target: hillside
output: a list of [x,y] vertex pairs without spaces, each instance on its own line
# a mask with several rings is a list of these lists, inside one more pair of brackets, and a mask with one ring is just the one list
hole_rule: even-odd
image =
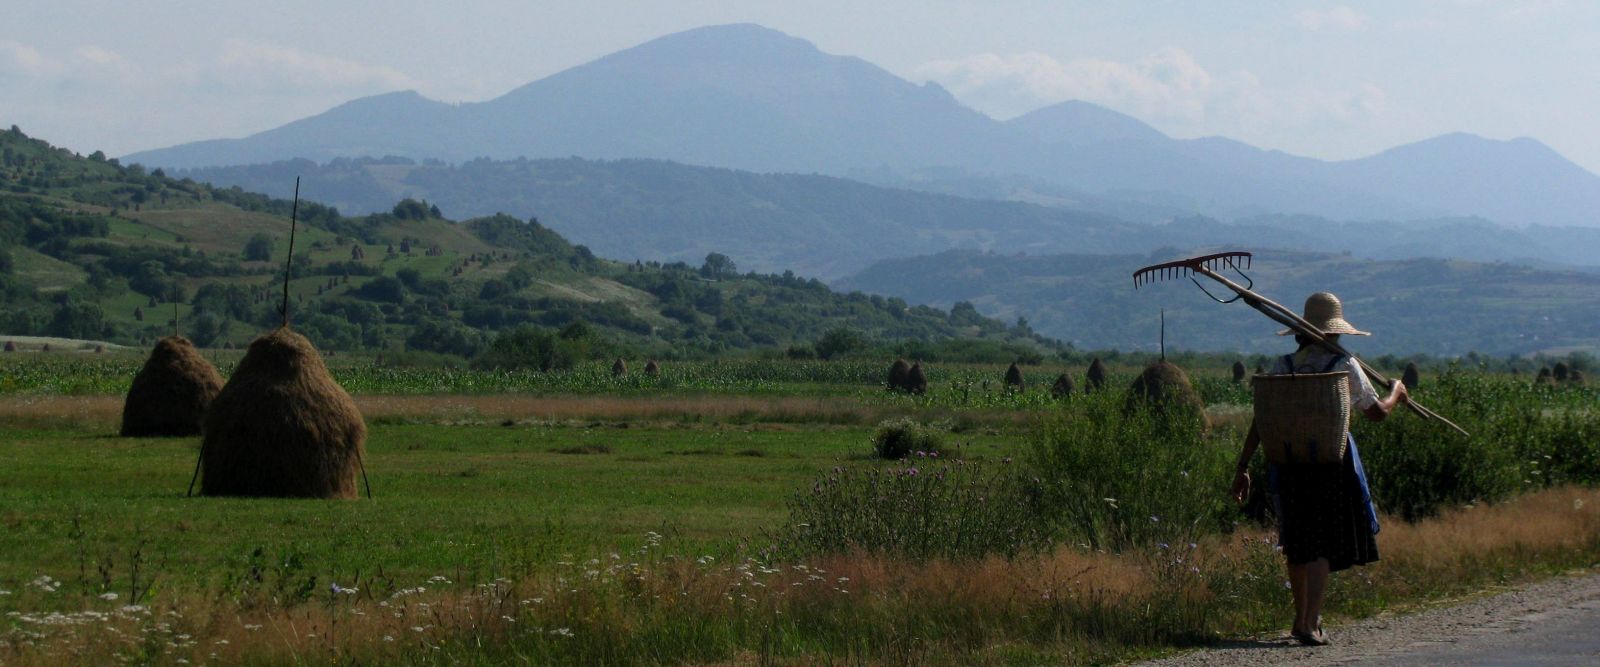
[[1066,102],[1001,123],[970,109],[935,84],[916,85],[861,59],[825,53],[803,40],[754,24],[705,27],[665,36],[532,82],[491,100],[450,106],[404,91],[355,100],[321,114],[239,139],[218,139],[131,154],[125,160],[169,168],[240,165],[301,158],[324,162],[338,158],[397,156],[458,162],[479,158],[646,158],[763,172],[844,174],[883,169],[905,174],[944,168],[981,178],[1020,176],[1096,196],[1226,218],[1271,213],[1303,214],[1339,219],[1397,219],[1474,216],[1511,224],[1600,227],[1600,179],[1530,138],[1502,141],[1456,134],[1403,146],[1365,159],[1329,162],[1258,148],[1225,138],[1172,139],[1135,119],[1082,102]]
[[[1251,276],[1260,293],[1298,311],[1308,293],[1333,290],[1344,302],[1349,320],[1376,335],[1346,342],[1358,353],[1460,355],[1471,351],[1499,355],[1600,348],[1600,274],[1554,271],[1505,264],[1442,260],[1372,261],[1341,255],[1257,249]],[[1147,255],[1095,256],[1070,255],[1018,256],[952,251],[932,256],[886,261],[839,283],[842,289],[858,289],[934,305],[970,302],[984,315],[1009,320],[1022,317],[1039,331],[1082,348],[1156,349],[1162,308],[1166,310],[1168,345],[1180,349],[1276,352],[1293,345],[1273,335],[1279,327],[1243,304],[1217,305],[1184,278],[1133,289],[1131,273],[1144,266],[1195,254],[1170,249]]]
[[[698,355],[738,349],[803,347],[837,329],[869,341],[976,339],[993,350],[1049,350],[1053,345],[1025,329],[963,312],[948,313],[881,297],[835,293],[814,278],[740,272],[726,255],[702,256],[703,264],[622,262],[602,258],[535,221],[496,214],[451,222],[433,204],[406,198],[383,213],[350,218],[321,203],[300,202],[290,309],[294,324],[325,349],[417,350],[472,357],[494,333],[529,324],[583,338],[593,354],[624,348],[659,355]],[[170,332],[175,311],[179,329],[205,347],[239,346],[278,322],[291,202],[122,165],[99,154],[83,158],[13,130],[0,133],[0,305],[0,334],[55,336],[136,344]]]
[[275,192],[301,175],[304,195],[347,212],[382,212],[405,196],[435,202],[451,216],[474,217],[502,212],[518,217],[537,217],[551,228],[607,257],[698,263],[709,252],[729,254],[744,268],[765,272],[788,270],[825,279],[842,278],[877,261],[959,248],[1007,253],[1147,253],[1160,248],[1235,244],[1342,252],[1373,259],[1427,257],[1600,266],[1600,256],[1588,250],[1600,245],[1600,229],[1541,227],[1514,229],[1468,218],[1415,221],[1404,225],[1376,222],[1339,222],[1308,216],[1257,216],[1230,223],[1166,212],[1139,211],[1037,187],[1031,190],[1037,203],[983,199],[997,191],[965,191],[958,197],[815,175],[762,174],[647,160],[473,160],[457,166],[388,158],[335,160],[322,164],[299,160],[249,166],[174,171],[175,175],[256,192]]

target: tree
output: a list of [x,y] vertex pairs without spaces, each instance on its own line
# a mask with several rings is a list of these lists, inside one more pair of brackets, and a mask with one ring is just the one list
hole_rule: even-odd
[[713,252],[707,255],[700,270],[701,275],[710,278],[721,278],[735,274],[737,270],[735,263],[725,254]]
[[270,261],[272,257],[273,245],[273,239],[265,233],[258,232],[250,237],[243,249],[243,260],[248,261]]
[[864,348],[866,344],[864,337],[859,333],[846,327],[840,326],[829,330],[815,343],[814,348],[818,357],[825,360],[829,360],[842,357],[850,353]]

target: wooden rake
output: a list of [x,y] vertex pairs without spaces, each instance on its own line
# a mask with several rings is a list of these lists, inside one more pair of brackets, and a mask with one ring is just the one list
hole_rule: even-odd
[[[1251,267],[1252,253],[1235,251],[1218,253],[1147,266],[1134,272],[1133,277],[1135,289],[1152,282],[1183,277],[1187,277],[1211,299],[1224,304],[1242,301],[1271,319],[1308,338],[1330,351],[1356,360],[1361,369],[1376,386],[1390,387],[1391,381],[1338,344],[1323,337],[1321,332],[1295,312],[1253,291],[1253,281],[1242,270]],[[1404,402],[1409,409],[1426,420],[1439,422],[1464,435],[1471,435],[1459,426],[1417,402],[1408,395]],[[1217,298],[1195,278],[1195,274],[1207,277],[1232,290],[1237,296],[1227,299]],[[1217,270],[1233,270],[1248,284],[1241,285],[1221,274]]]

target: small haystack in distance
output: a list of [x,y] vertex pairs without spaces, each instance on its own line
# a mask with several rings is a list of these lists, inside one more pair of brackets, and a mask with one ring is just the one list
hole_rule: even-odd
[[1537,374],[1534,383],[1536,386],[1541,385],[1554,385],[1554,380],[1552,374],[1551,369],[1547,367],[1541,367]]
[[1418,388],[1420,383],[1419,374],[1419,370],[1414,362],[1409,362],[1403,371],[1402,378],[1402,383],[1410,390],[1414,390]]
[[14,341],[9,341],[9,340],[4,343],[4,352],[17,352],[17,347]]
[[1051,388],[1051,395],[1055,398],[1064,398],[1071,395],[1075,389],[1074,382],[1068,374],[1062,373],[1055,380]]
[[902,359],[896,359],[889,369],[887,377],[887,388],[891,391],[901,391],[908,390],[907,381],[910,370],[910,366],[906,360]]
[[1553,379],[1558,382],[1564,382],[1568,380],[1570,376],[1570,367],[1564,362],[1557,362],[1553,368]]
[[1016,391],[1020,391],[1024,390],[1024,381],[1022,373],[1020,369],[1014,361],[1005,372],[1004,381],[1007,390]]
[[1095,357],[1092,361],[1087,370],[1085,392],[1093,392],[1103,389],[1107,380],[1107,372],[1104,364],[1099,357]]
[[190,436],[199,435],[206,410],[223,386],[223,379],[215,367],[203,357],[188,339],[175,335],[159,339],[146,363],[133,380],[125,401],[120,434],[126,437]]
[[917,395],[922,395],[927,391],[928,383],[925,373],[919,362],[913,363],[907,374],[905,386],[907,392]]
[[645,375],[653,377],[659,376],[661,372],[660,366],[657,361],[652,359],[648,361],[643,371]]
[[612,376],[617,377],[626,377],[628,370],[625,360],[619,356],[612,365],[611,372]]
[[1236,360],[1232,367],[1232,382],[1236,384],[1242,384],[1246,376],[1247,370],[1242,360]]
[[365,452],[366,425],[351,397],[333,380],[311,341],[285,327],[257,338],[206,414],[202,447],[202,494],[210,496],[245,496],[351,498],[357,497],[357,478]]
[[1568,383],[1574,385],[1581,385],[1585,384],[1584,374],[1579,370],[1574,369],[1569,373]]
[[52,346],[48,343],[44,343],[40,348],[41,352],[49,352],[52,350]]
[[1191,415],[1198,418],[1203,427],[1208,425],[1203,401],[1182,369],[1166,360],[1158,360],[1145,368],[1130,387],[1125,404],[1125,411],[1130,412],[1140,407],[1147,407],[1154,412],[1166,416]]

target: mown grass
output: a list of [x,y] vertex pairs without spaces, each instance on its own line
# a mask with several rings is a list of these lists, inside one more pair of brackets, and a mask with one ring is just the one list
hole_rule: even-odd
[[[777,429],[725,427],[637,427],[624,422],[592,426],[377,424],[371,428],[366,466],[373,488],[373,501],[334,503],[294,500],[184,498],[197,453],[197,439],[123,439],[94,424],[72,428],[0,428],[10,465],[0,469],[0,508],[0,588],[13,588],[41,574],[72,581],[104,560],[125,574],[127,555],[137,545],[164,588],[201,591],[217,585],[232,563],[261,547],[270,557],[293,557],[321,579],[381,571],[401,579],[464,571],[480,575],[520,573],[568,555],[632,548],[648,530],[672,536],[686,549],[727,554],[759,528],[781,522],[789,495],[822,471],[868,453],[870,431],[848,428]],[[1015,437],[975,435],[967,439],[977,449],[998,451],[1015,447]]]

